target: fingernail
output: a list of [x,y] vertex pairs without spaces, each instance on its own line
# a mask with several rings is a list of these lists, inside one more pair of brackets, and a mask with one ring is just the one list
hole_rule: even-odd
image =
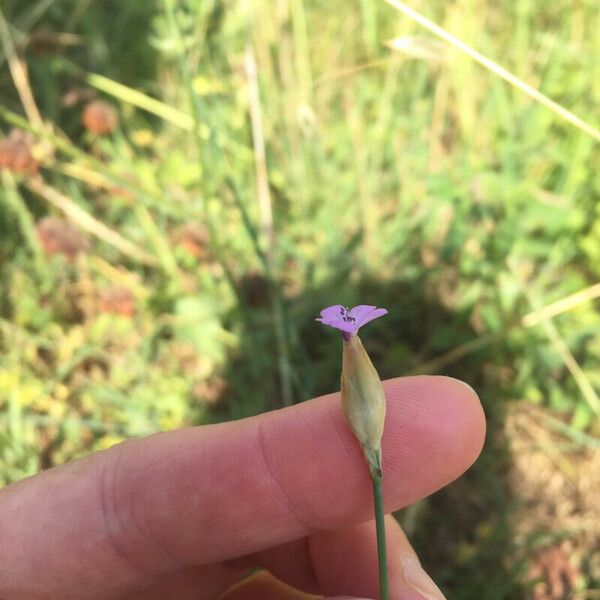
[[407,584],[427,600],[445,600],[444,596],[437,586],[427,573],[422,568],[418,560],[413,557],[406,557],[403,561],[404,572]]

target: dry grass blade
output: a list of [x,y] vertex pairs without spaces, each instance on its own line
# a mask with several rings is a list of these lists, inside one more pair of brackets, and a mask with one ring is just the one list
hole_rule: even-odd
[[157,263],[156,258],[105,225],[87,213],[66,196],[45,183],[40,177],[29,179],[26,184],[27,188],[34,193],[40,196],[63,212],[67,218],[96,237],[118,249],[122,253],[141,263],[154,267]]
[[21,102],[29,120],[35,126],[42,127],[43,122],[32,93],[26,68],[23,63],[19,58],[7,23],[0,8],[0,38],[4,52],[6,56],[13,81],[19,95]]
[[[266,244],[266,268],[270,278],[272,277],[274,257],[274,247],[272,201],[269,187],[261,107],[256,63],[252,46],[249,41],[246,46],[245,59],[245,67],[248,84],[249,105],[255,161],[257,192],[261,222],[261,228]],[[277,290],[272,288],[274,316],[274,325],[277,339],[279,354],[279,365],[281,384],[282,403],[287,406],[293,403],[293,397],[291,382],[291,373],[283,320],[283,315]]]
[[93,256],[89,258],[91,266],[100,274],[114,285],[122,287],[132,292],[135,297],[145,300],[150,296],[150,291],[141,284],[135,274],[120,268],[115,267],[99,256]]
[[556,114],[600,142],[600,131],[559,104],[546,96],[492,60],[475,50],[447,31],[411,8],[398,0],[384,0],[390,5],[448,43],[467,55],[481,65],[506,81],[549,109]]
[[442,62],[446,60],[445,49],[445,45],[440,41],[421,36],[407,35],[386,41],[385,45],[392,50],[403,54],[408,57],[435,62]]
[[273,226],[272,203],[268,180],[261,107],[257,75],[257,68],[252,47],[249,43],[246,48],[245,61],[246,76],[248,81],[249,105],[255,161],[257,191],[261,220],[261,228],[267,244],[267,257],[272,261]]
[[579,365],[551,319],[536,308],[536,301],[527,285],[521,279],[516,265],[509,261],[508,266],[524,295],[533,309],[538,313],[543,315],[540,322],[546,333],[550,341],[574,379],[588,404],[596,416],[600,415],[600,399],[584,372]]
[[405,375],[409,376],[421,374],[438,373],[445,367],[460,360],[500,339],[506,331],[499,333],[485,335],[474,339],[455,347],[441,355],[433,359],[419,365],[415,368],[407,372]]
[[185,113],[132,88],[101,75],[94,73],[88,73],[86,77],[87,82],[97,89],[123,101],[157,116],[187,131],[191,131],[194,126],[194,120],[190,115]]
[[549,428],[563,435],[581,447],[596,449],[600,449],[600,439],[591,436],[575,428],[570,426],[562,421],[545,412],[541,412],[541,417],[546,423]]
[[55,162],[52,166],[54,170],[68,176],[83,182],[95,189],[114,190],[115,184],[103,175],[103,174],[81,165],[73,162],[65,163]]
[[332,73],[323,75],[316,79],[314,83],[315,88],[324,84],[337,81],[337,80],[345,77],[349,77],[354,75],[371,69],[389,66],[391,58],[382,59],[376,60],[350,66],[338,70]]
[[[519,324],[511,324],[500,333],[485,335],[455,347],[436,358],[422,364],[407,374],[435,373],[439,371],[448,365],[454,363],[502,338]],[[543,321],[564,313],[584,303],[600,297],[600,283],[598,283],[531,312],[521,318],[520,325],[527,328],[535,326]]]
[[541,323],[555,349],[561,357],[565,365],[575,380],[583,395],[587,401],[594,414],[600,415],[600,399],[583,371],[572,354],[563,338],[562,338],[553,322],[546,317]]
[[68,73],[83,80],[92,87],[104,93],[156,116],[170,123],[187,131],[193,131],[195,125],[194,118],[190,115],[150,96],[140,91],[97,73],[86,71],[64,57],[60,59],[60,66]]
[[565,297],[555,302],[530,313],[523,317],[522,323],[526,327],[530,327],[539,323],[544,320],[558,315],[568,311],[579,305],[594,299],[600,297],[600,283],[591,286],[580,291]]

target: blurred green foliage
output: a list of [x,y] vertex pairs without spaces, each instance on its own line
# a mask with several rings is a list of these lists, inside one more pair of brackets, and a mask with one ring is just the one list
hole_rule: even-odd
[[[33,127],[39,146],[49,139],[55,150],[41,160],[40,177],[82,210],[147,252],[153,260],[144,263],[120,252],[94,224],[84,233],[88,246],[74,257],[49,248],[38,225],[44,217],[65,215],[29,182],[32,175],[3,172],[0,199],[0,480],[3,484],[129,437],[158,430],[254,414],[287,403],[286,384],[295,402],[338,388],[339,340],[313,323],[320,307],[365,302],[389,307],[390,317],[365,331],[365,343],[385,377],[420,372],[460,375],[479,390],[491,420],[488,450],[474,471],[471,499],[458,508],[445,505],[453,496],[436,496],[420,516],[414,537],[454,598],[518,598],[524,573],[498,557],[514,550],[508,523],[512,498],[502,479],[509,455],[500,431],[505,401],[519,398],[555,409],[572,429],[600,435],[593,397],[600,389],[600,316],[594,302],[584,302],[554,318],[556,329],[593,391],[586,396],[571,374],[555,340],[542,325],[524,326],[523,315],[593,285],[600,274],[598,143],[456,51],[439,43],[382,2],[254,1],[248,13],[243,2],[177,0],[172,19],[161,2],[3,0],[2,10],[19,53],[27,63],[33,94],[43,118],[53,126],[44,132],[27,122],[4,55],[0,60],[1,127],[6,135],[12,126]],[[594,2],[457,0],[427,4],[429,17],[583,118],[596,123],[600,94],[600,14]],[[274,232],[271,245],[259,204],[254,143],[263,135]],[[81,113],[93,97],[111,105],[119,124],[105,136],[84,128]],[[426,550],[433,529],[450,532],[441,548]],[[256,61],[260,106],[253,105],[250,61]],[[390,50],[383,41],[402,37],[404,51]],[[260,109],[262,133],[252,127],[251,114]]]

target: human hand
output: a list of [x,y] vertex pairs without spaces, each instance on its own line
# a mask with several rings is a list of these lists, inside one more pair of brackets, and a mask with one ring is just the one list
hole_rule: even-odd
[[[0,489],[0,598],[4,600],[189,599],[266,600],[289,600],[309,597],[295,590],[329,596],[340,594],[377,598],[378,572],[370,478],[360,447],[343,420],[337,393],[298,405],[237,422],[166,432],[127,442]],[[387,512],[397,510],[437,490],[459,476],[479,456],[486,426],[478,398],[468,386],[452,378],[423,376],[388,380],[384,385],[388,407],[383,445],[384,497]],[[391,600],[437,600],[444,597],[420,568],[415,554],[392,516],[386,524]],[[285,586],[264,573],[235,585],[252,567],[262,567],[292,587]]]

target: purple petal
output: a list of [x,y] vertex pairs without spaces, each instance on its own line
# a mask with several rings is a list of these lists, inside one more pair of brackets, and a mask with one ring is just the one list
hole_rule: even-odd
[[321,316],[315,320],[348,333],[355,334],[361,326],[381,316],[385,315],[388,311],[383,308],[379,308],[369,305],[359,305],[349,310],[341,305],[335,305],[321,310]]
[[381,308],[377,308],[376,306],[366,305],[359,305],[351,309],[350,315],[355,318],[359,328],[365,324],[388,313],[387,309]]
[[322,319],[332,320],[339,319],[343,316],[343,312],[344,308],[342,305],[334,305],[323,309],[320,313],[320,318],[317,320],[324,320]]
[[349,333],[357,333],[359,326],[355,321],[346,321],[343,319],[345,308],[341,305],[336,305],[323,309],[320,314],[321,316],[315,320],[330,326]]

